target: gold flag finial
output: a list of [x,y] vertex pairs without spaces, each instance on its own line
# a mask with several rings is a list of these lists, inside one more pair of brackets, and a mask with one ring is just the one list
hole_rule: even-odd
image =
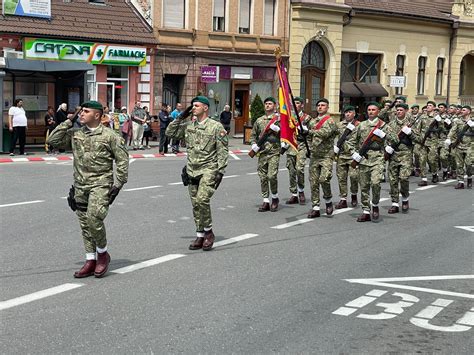
[[275,48],[274,53],[274,54],[277,58],[277,59],[281,58],[281,56],[282,52],[280,47],[279,46]]

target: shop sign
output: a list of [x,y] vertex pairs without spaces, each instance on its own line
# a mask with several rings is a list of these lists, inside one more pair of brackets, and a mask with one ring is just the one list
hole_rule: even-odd
[[401,88],[405,87],[405,76],[390,76],[390,87]]
[[146,63],[146,48],[86,42],[80,42],[31,38],[25,38],[24,43],[24,55],[26,59],[36,59],[62,61],[69,61],[86,62],[92,64],[115,65],[138,66],[144,66]]
[[51,18],[51,0],[2,0],[3,15],[12,15],[19,16],[32,17]]
[[217,66],[202,66],[201,69],[201,82],[206,83],[218,83],[219,81],[219,67]]

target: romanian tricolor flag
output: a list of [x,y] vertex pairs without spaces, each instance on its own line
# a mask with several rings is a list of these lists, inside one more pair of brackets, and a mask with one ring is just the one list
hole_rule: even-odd
[[297,134],[297,119],[292,112],[296,112],[294,108],[292,109],[291,95],[291,91],[288,80],[286,68],[281,57],[277,55],[277,69],[279,80],[279,102],[280,124],[280,140],[290,146],[290,148],[297,150],[297,142],[296,138]]

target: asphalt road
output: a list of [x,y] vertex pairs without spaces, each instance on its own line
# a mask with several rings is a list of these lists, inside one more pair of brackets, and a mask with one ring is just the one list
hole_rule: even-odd
[[[76,280],[71,275],[82,265],[84,255],[79,225],[64,198],[72,181],[72,162],[0,164],[1,267],[0,272],[0,354],[110,353],[118,354],[143,353],[291,353],[344,354],[429,353],[472,354],[474,321],[473,248],[473,190],[455,191],[453,182],[418,191],[415,178],[411,182],[410,214],[389,215],[388,184],[383,184],[380,223],[355,223],[361,208],[343,211],[331,218],[323,217],[309,221],[305,219],[310,206],[281,206],[277,213],[256,213],[261,202],[255,161],[242,154],[239,161],[230,157],[226,178],[212,200],[214,227],[218,243],[212,252],[190,251],[186,247],[195,237],[191,208],[186,188],[179,184],[179,174],[186,158],[138,159],[131,163],[129,181],[112,207],[106,221],[112,270],[105,278]],[[288,178],[282,157],[280,176],[280,199],[288,198]],[[333,191],[337,202],[337,185],[334,180]]]

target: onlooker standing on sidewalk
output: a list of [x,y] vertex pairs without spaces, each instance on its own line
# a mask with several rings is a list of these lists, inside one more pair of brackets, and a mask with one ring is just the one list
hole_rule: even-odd
[[67,116],[68,112],[67,111],[67,105],[66,103],[62,103],[58,108],[56,113],[55,116],[55,122],[56,126],[67,120]]
[[145,113],[145,117],[146,121],[143,126],[144,126],[144,133],[143,138],[141,143],[143,146],[143,139],[145,139],[146,145],[145,143],[145,148],[148,149],[150,149],[149,142],[150,138],[153,136],[153,132],[151,126],[151,117],[147,106],[144,106]]
[[119,115],[119,121],[121,134],[124,139],[126,143],[128,142],[132,127],[129,114],[127,112],[127,107],[123,106]]
[[25,150],[26,137],[27,123],[27,119],[25,111],[23,107],[23,99],[16,99],[13,106],[9,110],[8,115],[8,119],[9,129],[12,134],[10,148],[10,156],[13,156],[17,140],[19,140],[20,155],[26,155]]
[[133,151],[138,149],[142,150],[144,149],[141,143],[143,138],[144,130],[143,124],[144,124],[146,120],[145,116],[146,116],[145,110],[141,106],[141,102],[137,101],[131,115],[133,123]]
[[159,152],[160,154],[164,154],[168,153],[168,138],[165,133],[166,129],[170,122],[170,116],[169,112],[167,108],[168,105],[166,103],[162,103],[162,107],[160,113],[159,112],[160,130],[160,135]]
[[[170,115],[171,119],[171,121],[173,121],[183,112],[183,108],[182,104],[178,102],[174,111],[172,111]],[[174,139],[171,140],[172,144],[172,152],[175,153],[179,153],[179,147],[180,143],[179,139],[172,138]]]
[[224,107],[224,111],[221,112],[220,117],[220,121],[227,133],[228,135],[230,132],[230,126],[231,122],[232,114],[230,111],[230,107],[227,103]]

